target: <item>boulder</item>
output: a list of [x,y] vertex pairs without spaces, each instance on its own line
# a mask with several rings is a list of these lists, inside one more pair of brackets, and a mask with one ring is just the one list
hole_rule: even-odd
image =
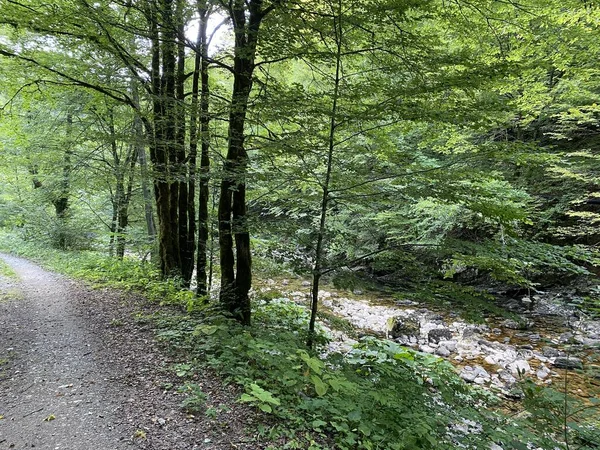
[[574,357],[566,356],[568,357],[564,357],[560,356],[562,357],[557,357],[553,363],[554,367],[561,368],[569,370],[574,369],[583,369],[583,364],[581,359]]
[[420,321],[417,319],[409,317],[393,317],[388,319],[387,326],[388,328],[387,333],[389,338],[395,339],[399,338],[403,336],[418,336],[420,333]]
[[439,329],[433,329],[429,331],[428,336],[428,341],[431,343],[435,343],[437,344],[442,341],[447,341],[452,339],[452,333],[449,329],[445,328]]

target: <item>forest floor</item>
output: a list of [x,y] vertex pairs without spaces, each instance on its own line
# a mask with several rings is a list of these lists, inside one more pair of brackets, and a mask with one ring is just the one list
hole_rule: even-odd
[[167,354],[153,339],[153,331],[143,318],[153,313],[155,307],[141,297],[131,294],[124,295],[109,289],[94,290],[82,284],[44,270],[22,259],[5,255],[0,256],[14,272],[13,276],[0,275],[0,449],[36,448],[58,450],[118,450],[128,448],[163,450],[192,449],[259,449],[267,446],[256,437],[256,425],[261,419],[250,407],[237,403],[239,392],[209,373],[198,374],[198,383],[210,399],[212,407],[220,412],[214,416],[189,414],[180,406],[185,394],[170,388],[181,383],[173,373],[174,357]]

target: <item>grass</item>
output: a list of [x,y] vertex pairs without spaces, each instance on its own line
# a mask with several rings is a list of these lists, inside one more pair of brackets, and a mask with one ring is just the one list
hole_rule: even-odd
[[4,260],[0,258],[0,277],[4,277],[9,279],[16,280],[18,279],[18,275],[16,273]]

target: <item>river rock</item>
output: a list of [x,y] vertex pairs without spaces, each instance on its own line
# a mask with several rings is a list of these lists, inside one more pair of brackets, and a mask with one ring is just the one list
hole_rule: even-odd
[[427,320],[431,322],[443,322],[444,318],[441,314],[436,313],[432,313],[428,315],[427,316]]
[[452,332],[446,328],[440,329],[433,329],[428,332],[428,340],[430,343],[434,343],[438,344],[441,341],[448,340],[452,340]]
[[408,300],[400,300],[395,302],[395,304],[398,306],[415,306],[419,305],[419,303],[414,301]]
[[563,368],[568,370],[571,369],[583,369],[583,364],[580,358],[572,357],[562,357],[556,357],[553,363],[554,366],[558,368]]
[[451,351],[447,348],[444,346],[441,345],[436,349],[435,354],[442,357],[449,357],[451,353]]
[[529,328],[533,325],[533,322],[527,319],[523,319],[519,321],[517,321],[510,319],[508,319],[500,324],[506,328],[517,330],[525,330]]
[[510,386],[518,381],[516,379],[509,370],[500,370],[498,373],[499,379],[506,383],[506,384]]
[[574,337],[575,341],[586,346],[591,347],[600,347],[600,339],[599,339],[578,335]]
[[419,347],[419,351],[426,353],[430,353],[430,354],[434,353],[435,349],[434,348],[427,345],[420,345]]
[[470,325],[470,326],[465,327],[462,333],[462,338],[465,339],[475,339],[479,338],[479,329],[475,326]]
[[543,366],[542,366],[537,370],[536,375],[540,380],[544,380],[545,379],[550,375],[550,371],[547,367]]
[[311,282],[310,281],[304,280],[303,282],[302,280],[301,286],[306,287],[307,287],[311,286]]
[[497,361],[495,357],[491,355],[487,355],[484,360],[487,364],[494,365],[498,364],[497,363]]
[[565,354],[564,353],[555,348],[547,346],[543,346],[545,347],[542,347],[542,353],[544,357],[550,358],[555,357],[562,356]]
[[418,336],[420,333],[420,323],[418,319],[410,317],[393,317],[388,320],[388,337],[394,339],[399,338],[403,336]]
[[439,342],[439,346],[442,347],[442,346],[446,348],[451,352],[455,352],[457,347],[457,341],[453,340],[443,340]]
[[491,377],[487,371],[483,367],[479,366],[472,367],[470,366],[465,366],[461,372],[459,376],[468,382],[477,382],[477,384],[481,384],[486,381],[489,381]]
[[522,359],[518,359],[508,364],[506,367],[513,375],[517,375],[521,373],[525,373],[530,372],[531,368],[529,364],[526,360]]
[[574,337],[573,333],[569,332],[564,332],[566,333],[562,333],[559,337],[559,342],[562,343],[568,343]]

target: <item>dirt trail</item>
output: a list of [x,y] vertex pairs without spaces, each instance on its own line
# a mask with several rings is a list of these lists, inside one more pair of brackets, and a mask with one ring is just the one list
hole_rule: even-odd
[[133,296],[124,296],[109,290],[92,290],[58,275],[50,273],[23,259],[5,255],[0,256],[18,274],[19,280],[0,278],[0,449],[40,448],[46,450],[119,450],[133,447],[157,450],[198,449],[261,448],[247,431],[252,419],[247,411],[236,410],[235,393],[228,392],[218,381],[202,378],[203,388],[217,404],[233,403],[233,407],[214,420],[186,415],[179,406],[182,399],[175,391],[167,391],[164,386],[175,380],[168,368],[174,363],[157,348],[149,328],[134,321],[131,315],[148,303]]
[[4,446],[18,448],[39,447],[51,449],[125,448],[126,431],[121,425],[122,419],[119,414],[120,404],[107,395],[107,374],[96,363],[100,342],[91,334],[84,321],[75,313],[68,282],[20,259],[4,256],[3,258],[18,275],[21,298],[6,301],[0,305],[0,341],[2,357],[9,358],[10,367],[2,376],[0,387],[0,413],[6,417],[0,422],[0,441]]

